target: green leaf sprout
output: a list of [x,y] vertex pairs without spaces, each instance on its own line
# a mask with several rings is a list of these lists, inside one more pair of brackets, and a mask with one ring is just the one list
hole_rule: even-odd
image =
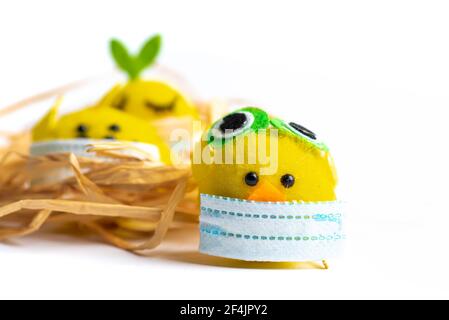
[[126,72],[131,80],[139,78],[139,77],[143,70],[154,64],[161,48],[161,35],[155,35],[147,40],[136,55],[132,55],[121,41],[117,39],[112,39],[110,42],[110,50],[113,58],[120,69]]

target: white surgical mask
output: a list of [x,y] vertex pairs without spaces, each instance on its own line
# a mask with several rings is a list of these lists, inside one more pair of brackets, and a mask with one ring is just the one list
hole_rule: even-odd
[[[114,140],[98,139],[63,139],[59,140],[55,140],[34,142],[31,146],[30,150],[30,154],[34,156],[41,156],[56,153],[72,153],[78,156],[87,157],[93,157],[100,158],[94,154],[96,153],[92,153],[86,152],[90,145],[105,143],[114,143]],[[159,149],[154,145],[138,142],[125,142],[148,153],[156,161],[160,161]],[[122,153],[132,155],[139,157],[139,154],[133,150],[121,150]]]
[[200,252],[210,255],[249,261],[295,261],[319,261],[337,256],[341,251],[343,241],[345,237],[342,227],[343,212],[342,203],[338,201],[310,202],[259,202],[201,194],[200,241]]
[[[30,146],[30,154],[33,156],[43,156],[51,154],[72,153],[79,157],[93,158],[105,162],[116,161],[112,158],[98,156],[94,153],[88,152],[89,146],[100,143],[114,143],[114,141],[101,139],[62,139],[60,140],[55,140],[35,142]],[[34,185],[38,184],[59,183],[63,180],[68,178],[73,177],[73,172],[70,167],[66,166],[67,167],[58,167],[53,169],[38,179],[34,179],[31,183]],[[157,146],[138,142],[125,142],[139,149],[144,151],[156,161],[160,161],[160,154]],[[135,156],[137,159],[143,156],[134,150],[130,149],[116,150],[117,153]]]

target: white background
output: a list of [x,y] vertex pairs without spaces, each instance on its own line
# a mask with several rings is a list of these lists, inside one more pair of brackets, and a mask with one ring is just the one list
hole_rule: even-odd
[[[339,196],[350,204],[349,242],[345,259],[331,264],[331,270],[260,269],[203,263],[197,259],[177,259],[176,254],[141,258],[100,243],[62,235],[44,236],[37,235],[0,245],[0,298],[352,298],[449,298],[448,285],[448,173],[447,128],[449,101],[449,5],[446,1],[228,1],[16,1],[4,1],[0,5],[0,108],[27,96],[75,80],[111,71],[114,67],[108,55],[107,40],[116,35],[135,49],[150,33],[161,32],[165,38],[161,62],[184,74],[203,98],[222,97],[247,98],[286,119],[294,120],[318,132],[331,148],[340,176]],[[40,115],[25,114],[1,123],[1,129],[19,129],[19,123],[33,121]]]

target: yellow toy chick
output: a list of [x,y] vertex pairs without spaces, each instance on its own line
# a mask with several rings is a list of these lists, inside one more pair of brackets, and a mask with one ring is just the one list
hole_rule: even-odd
[[[219,157],[223,163],[210,163],[194,161],[193,168],[194,175],[199,185],[200,193],[219,196],[257,201],[332,201],[336,199],[335,190],[337,179],[333,161],[327,147],[319,141],[313,132],[298,124],[292,122],[287,123],[279,119],[271,117],[262,109],[247,107],[234,112],[217,121],[210,129],[201,145],[201,152],[205,150],[211,153],[213,158],[220,150]],[[256,156],[252,165],[248,159],[255,154],[259,154],[260,148],[266,148],[265,154],[269,156],[270,164]],[[263,175],[263,169],[272,164],[275,160],[277,169],[274,173]],[[269,138],[277,136],[277,154],[270,154],[271,145],[274,141]],[[225,163],[225,154],[229,149],[233,149],[232,163]],[[244,136],[242,147],[239,154],[238,141]],[[255,141],[254,149],[250,149],[251,141]],[[263,146],[261,141],[267,141]],[[239,162],[239,157],[244,160]]]
[[105,140],[116,140],[132,142],[139,142],[156,145],[159,150],[161,161],[169,164],[170,158],[170,152],[168,147],[162,139],[157,134],[155,129],[145,121],[121,111],[105,106],[90,107],[85,109],[64,115],[59,117],[58,112],[60,101],[51,108],[51,109],[32,130],[32,137],[34,142],[54,140],[84,139]]
[[118,67],[128,74],[130,81],[123,86],[119,85],[113,88],[103,99],[102,104],[106,104],[112,107],[126,112],[146,120],[156,120],[171,117],[182,117],[187,116],[197,119],[198,113],[194,105],[179,91],[168,84],[159,81],[147,80],[143,80],[139,78],[142,71],[152,65],[160,51],[161,41],[160,35],[155,35],[145,42],[137,55],[130,54],[124,44],[116,39],[112,40],[110,44],[111,53]]
[[200,196],[200,252],[209,255],[248,261],[279,262],[322,261],[324,268],[328,268],[327,259],[338,256],[342,251],[345,236],[343,226],[343,206],[336,198],[335,189],[337,180],[333,162],[328,149],[313,132],[295,122],[287,122],[271,117],[264,111],[258,108],[248,107],[236,111],[218,120],[205,134],[200,148],[196,148],[192,158],[194,175],[199,186]]

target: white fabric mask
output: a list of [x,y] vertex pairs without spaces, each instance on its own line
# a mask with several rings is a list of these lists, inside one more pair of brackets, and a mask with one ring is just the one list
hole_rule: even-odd
[[340,253],[345,236],[342,229],[343,210],[342,203],[338,201],[314,202],[259,202],[201,194],[200,241],[200,252],[211,255],[250,261],[317,261],[334,257]]

